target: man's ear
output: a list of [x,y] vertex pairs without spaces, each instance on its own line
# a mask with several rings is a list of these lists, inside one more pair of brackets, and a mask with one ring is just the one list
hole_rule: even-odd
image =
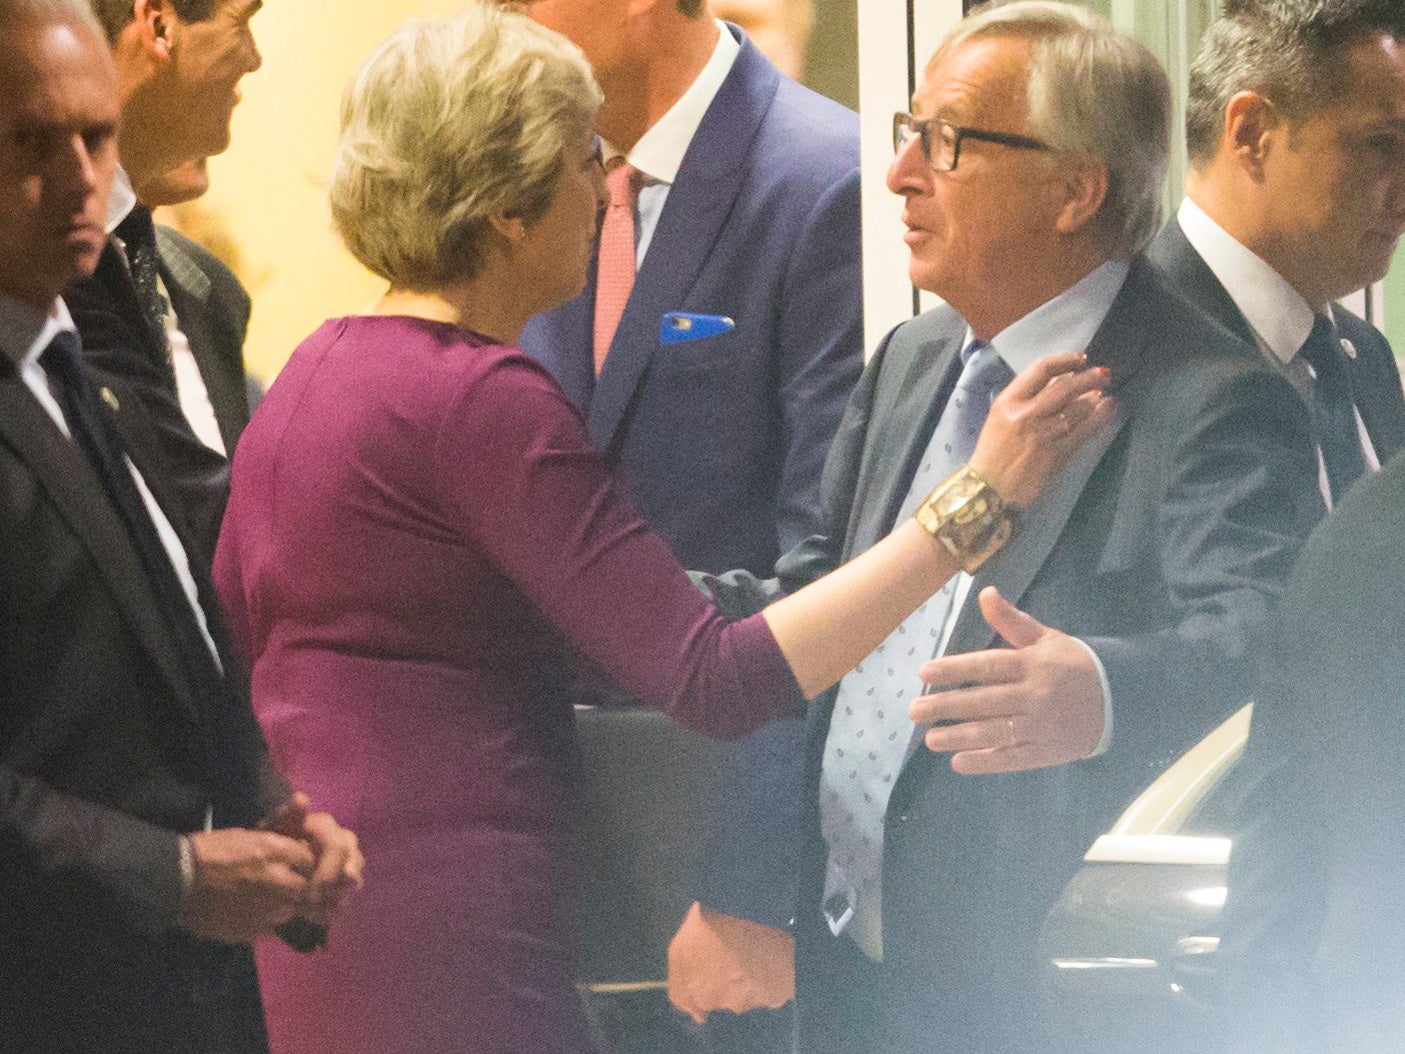
[[488,217],[490,224],[495,231],[504,241],[513,246],[519,245],[525,238],[527,234],[527,223],[519,216],[511,216],[500,213],[494,213]]
[[1098,214],[1107,197],[1109,186],[1108,168],[1104,162],[1083,156],[1058,159],[1062,171],[1057,182],[1063,198],[1055,223],[1056,229],[1062,234],[1073,234],[1085,228]]
[[173,14],[169,0],[133,0],[134,20],[128,30],[135,33],[137,43],[158,63],[168,61],[170,56],[171,29]]
[[1254,179],[1262,178],[1264,163],[1272,149],[1274,134],[1283,127],[1283,116],[1270,100],[1256,92],[1244,91],[1233,96],[1225,108],[1221,142],[1221,151],[1231,157]]

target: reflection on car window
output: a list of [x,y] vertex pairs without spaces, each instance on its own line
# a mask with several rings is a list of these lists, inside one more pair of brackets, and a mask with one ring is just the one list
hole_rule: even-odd
[[1253,775],[1253,766],[1246,764],[1242,756],[1229,765],[1214,787],[1209,790],[1190,814],[1178,833],[1184,835],[1234,838],[1242,830],[1249,811],[1249,801],[1258,782]]

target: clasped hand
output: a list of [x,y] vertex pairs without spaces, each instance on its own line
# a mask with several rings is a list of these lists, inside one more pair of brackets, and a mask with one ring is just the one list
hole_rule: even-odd
[[239,943],[272,934],[275,928],[297,917],[325,926],[348,891],[362,888],[364,863],[354,833],[340,826],[328,813],[309,813],[308,797],[298,792],[256,830],[236,828],[197,832],[191,836],[196,878],[187,901],[183,919],[186,929],[203,938]]
[[926,662],[918,673],[931,692],[916,699],[908,709],[915,723],[956,722],[926,729],[925,745],[934,752],[952,752],[952,770],[962,774],[987,774],[1020,771],[1069,763],[1089,757],[1101,741],[1105,720],[1104,689],[1095,663],[1084,645],[1071,636],[1044,625],[1003,598],[995,587],[987,587],[979,593],[979,606],[988,623],[1011,647],[947,656]]
[[721,1010],[739,1014],[758,1008],[776,1009],[795,997],[794,944],[791,934],[760,923],[707,910],[694,901],[668,948],[668,993],[671,1003],[701,1025],[711,1012]]

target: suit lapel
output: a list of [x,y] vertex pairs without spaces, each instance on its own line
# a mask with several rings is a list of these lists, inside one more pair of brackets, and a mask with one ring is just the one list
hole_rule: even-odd
[[941,311],[928,327],[921,319],[897,331],[888,350],[885,371],[892,370],[875,397],[872,413],[873,425],[866,440],[861,472],[856,484],[854,504],[844,550],[849,556],[866,550],[891,532],[916,468],[960,372],[959,354],[966,325],[954,312]]
[[1199,309],[1246,342],[1252,348],[1259,346],[1257,338],[1237,305],[1203,258],[1186,237],[1177,220],[1172,219],[1154,241],[1148,255],[1173,281],[1181,293]]
[[[232,332],[221,314],[212,308],[213,286],[209,278],[175,241],[158,225],[156,229],[161,274],[181,331],[186,337],[216,417],[228,455],[232,457],[237,433],[231,434],[230,424],[248,419],[248,402],[242,372],[242,342],[238,333]],[[227,369],[225,364],[232,361],[241,364],[238,370]],[[238,353],[231,357],[225,352],[232,344]]]
[[694,136],[668,196],[644,263],[641,267],[600,377],[596,379],[588,416],[591,438],[600,449],[608,446],[617,431],[659,345],[658,329],[664,313],[684,308],[687,295],[705,264],[748,177],[746,158],[779,83],[779,74],[763,60],[750,42],[743,39],[737,59]]
[[183,696],[183,681],[177,657],[153,601],[153,595],[139,557],[102,486],[76,446],[65,438],[12,369],[7,366],[0,378],[0,437],[26,462],[64,520],[87,551],[137,641],[143,645],[179,698]]
[[1340,336],[1350,343],[1353,354],[1348,355],[1347,364],[1352,384],[1354,400],[1375,449],[1379,461],[1382,465],[1405,444],[1405,410],[1398,393],[1400,385],[1398,374],[1392,369],[1392,351],[1375,329],[1340,305],[1334,305],[1334,315]]
[[[979,610],[977,598],[982,588],[994,584],[1009,601],[1017,606],[1055,546],[1095,469],[1125,424],[1126,398],[1120,398],[1114,422],[1086,442],[1072,457],[1056,481],[1023,515],[1019,534],[1008,547],[974,576],[967,598],[958,616],[946,651],[950,655],[989,648],[996,637]],[[1106,366],[1113,371],[1113,391],[1133,386],[1145,351],[1145,326],[1140,322],[1138,308],[1147,278],[1144,264],[1136,264],[1132,270],[1088,348],[1089,363]]]

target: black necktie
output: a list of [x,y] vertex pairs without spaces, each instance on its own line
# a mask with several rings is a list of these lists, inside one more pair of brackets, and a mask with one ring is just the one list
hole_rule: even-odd
[[1312,332],[1299,352],[1313,368],[1315,375],[1312,393],[1312,415],[1332,494],[1333,504],[1339,502],[1351,485],[1365,473],[1366,465],[1357,425],[1351,380],[1345,355],[1332,322],[1324,314],[1316,314]]
[[164,355],[168,355],[165,325],[166,305],[158,286],[158,259],[154,226],[150,209],[138,203],[116,228],[114,232],[123,243],[138,301],[151,333]]
[[193,766],[193,777],[206,788],[217,808],[224,805],[246,806],[241,797],[252,788],[234,772],[238,760],[217,749],[215,728],[229,698],[228,685],[208,647],[186,593],[128,466],[117,430],[81,362],[81,344],[77,333],[62,330],[51,342],[40,358],[74,439],[93,468],[133,543],[173,642],[189,688],[193,706],[187,713],[186,748]]

